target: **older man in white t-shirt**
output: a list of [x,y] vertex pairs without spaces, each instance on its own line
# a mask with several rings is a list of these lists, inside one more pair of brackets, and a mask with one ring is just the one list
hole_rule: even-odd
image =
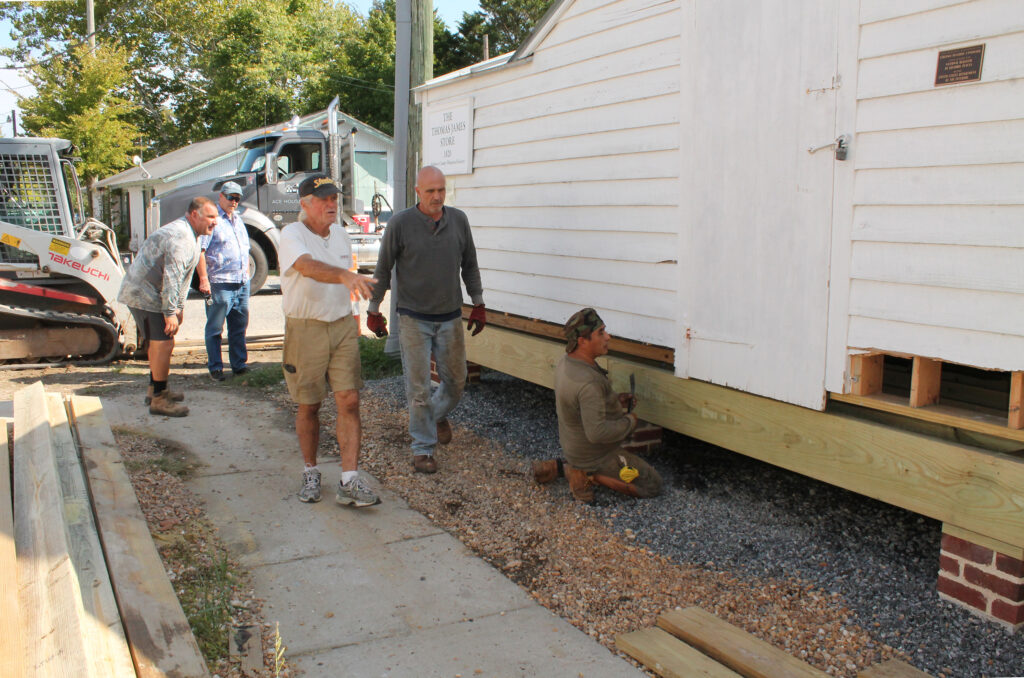
[[337,490],[337,503],[361,507],[377,504],[380,500],[359,475],[357,470],[361,435],[358,389],[362,386],[358,341],[359,329],[352,312],[350,291],[369,299],[375,279],[349,271],[352,259],[350,238],[337,220],[339,187],[326,175],[314,175],[303,181],[298,190],[302,209],[298,221],[288,225],[281,232],[280,263],[285,329],[283,368],[289,393],[297,405],[296,430],[305,467],[299,499],[304,502],[318,502],[321,497],[321,474],[317,464],[320,423],[318,413],[329,386],[337,404],[337,435],[341,456],[342,477]]

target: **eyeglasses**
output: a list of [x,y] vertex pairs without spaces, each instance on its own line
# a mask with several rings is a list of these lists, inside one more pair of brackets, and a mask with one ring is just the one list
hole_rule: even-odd
[[226,199],[231,202],[236,202],[236,203],[241,201],[241,196],[237,195],[232,195],[234,196],[225,196]]

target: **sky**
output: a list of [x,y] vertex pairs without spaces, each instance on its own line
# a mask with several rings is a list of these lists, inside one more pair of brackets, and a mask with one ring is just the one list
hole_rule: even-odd
[[[33,91],[17,69],[0,69],[0,136],[8,136],[12,134],[11,113],[17,106],[14,90],[23,95],[30,95]],[[462,17],[463,12],[473,12],[479,8],[479,0],[434,0],[434,7],[450,30],[454,29]],[[13,44],[10,36],[11,28],[9,22],[3,20],[0,24],[0,46],[9,46]],[[347,0],[364,16],[372,4],[372,0]]]

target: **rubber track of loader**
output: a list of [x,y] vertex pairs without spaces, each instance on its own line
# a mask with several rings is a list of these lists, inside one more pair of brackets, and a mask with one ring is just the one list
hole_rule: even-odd
[[100,338],[100,350],[89,356],[73,357],[69,360],[61,363],[53,363],[53,365],[62,364],[69,362],[80,366],[107,364],[117,355],[119,348],[119,333],[117,328],[110,320],[103,316],[94,314],[84,314],[43,310],[5,304],[0,304],[0,317],[4,314],[32,318],[43,321],[52,326],[88,326],[96,330]]

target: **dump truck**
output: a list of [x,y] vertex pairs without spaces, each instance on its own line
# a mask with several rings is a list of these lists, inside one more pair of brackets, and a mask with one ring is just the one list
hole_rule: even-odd
[[86,217],[70,141],[51,138],[1,138],[0,143],[0,363],[74,361],[80,363],[104,364],[122,353],[133,353],[139,346],[135,323],[128,308],[115,300],[125,273],[113,230],[95,219]]
[[323,173],[332,177],[342,188],[340,214],[352,240],[354,255],[359,268],[372,268],[376,262],[381,236],[376,233],[365,233],[352,216],[363,213],[363,206],[355,199],[353,174],[355,145],[355,135],[339,133],[337,117],[338,98],[334,98],[327,110],[326,131],[298,127],[297,120],[280,131],[268,132],[248,139],[241,144],[245,151],[235,174],[178,188],[152,199],[146,219],[146,236],[165,223],[184,214],[187,205],[195,197],[203,195],[215,200],[224,182],[233,181],[243,188],[243,197],[237,212],[247,227],[250,240],[250,258],[251,292],[255,292],[264,285],[269,271],[278,268],[279,229],[297,220],[299,214],[298,185],[311,174]]

